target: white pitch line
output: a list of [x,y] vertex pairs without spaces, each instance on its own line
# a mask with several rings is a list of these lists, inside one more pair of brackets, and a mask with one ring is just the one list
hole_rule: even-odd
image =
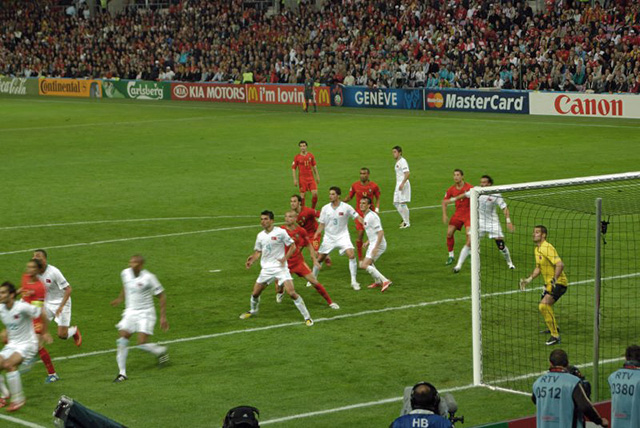
[[44,426],[40,425],[30,422],[26,421],[13,417],[5,415],[0,414],[0,419],[15,423],[16,424],[32,428],[45,428]]
[[223,271],[220,269],[215,269],[213,270],[209,270],[210,273],[215,273]]
[[[391,398],[361,403],[329,409],[305,413],[289,416],[272,419],[260,422],[260,425],[265,425],[272,424],[305,418],[329,414],[344,411],[368,407],[402,401],[404,397],[395,397]],[[454,392],[470,389],[477,386],[470,384],[464,386],[456,387],[440,390],[441,393]]]

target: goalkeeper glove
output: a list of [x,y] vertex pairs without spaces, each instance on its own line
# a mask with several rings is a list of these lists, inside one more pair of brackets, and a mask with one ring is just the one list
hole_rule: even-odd
[[520,286],[520,290],[523,291],[525,290],[527,285],[532,281],[532,278],[530,277],[526,278],[524,278],[520,279],[519,286]]

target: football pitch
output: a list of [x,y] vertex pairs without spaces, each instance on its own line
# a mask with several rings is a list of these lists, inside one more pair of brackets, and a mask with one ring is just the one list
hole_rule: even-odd
[[[471,316],[469,261],[457,276],[444,264],[447,255],[440,203],[455,168],[464,169],[466,180],[475,185],[485,173],[501,184],[635,171],[640,163],[640,121],[322,108],[318,114],[303,114],[298,107],[94,100],[0,98],[0,141],[3,213],[0,222],[0,279],[17,283],[33,248],[47,248],[50,263],[61,269],[73,288],[73,321],[85,336],[81,349],[56,338],[49,348],[61,381],[44,385],[46,371],[40,362],[22,379],[28,404],[15,415],[17,425],[50,426],[52,412],[60,395],[68,395],[90,408],[131,427],[219,427],[228,408],[247,403],[260,409],[261,424],[277,427],[386,427],[400,412],[403,388],[425,379],[443,391],[453,390],[467,427],[535,413],[530,397],[472,387]],[[245,270],[244,262],[253,249],[261,210],[271,209],[280,223],[294,189],[290,166],[301,139],[307,140],[320,170],[320,207],[328,202],[328,186],[340,186],[344,197],[364,166],[382,191],[381,218],[389,248],[376,265],[395,282],[385,294],[366,288],[370,275],[359,270],[360,292],[350,288],[347,259],[333,253],[333,267],[323,269],[319,278],[341,310],[331,310],[318,293],[297,278],[295,284],[317,324],[307,328],[290,298],[277,305],[272,287],[263,292],[259,316],[244,321],[237,317],[249,308],[249,296],[260,266]],[[128,382],[112,384],[118,372],[115,357],[116,328],[122,309],[109,306],[121,289],[120,272],[136,252],[147,257],[146,268],[157,275],[167,292],[168,333],[156,328],[155,340],[168,344],[171,364],[159,370],[152,356],[134,349],[128,354]],[[411,229],[398,229],[400,217],[391,203],[395,176],[391,147],[401,145],[411,170]],[[456,233],[456,257],[463,244],[463,235]],[[0,411],[0,425],[10,424],[4,411]],[[515,266],[530,264],[514,258]]]

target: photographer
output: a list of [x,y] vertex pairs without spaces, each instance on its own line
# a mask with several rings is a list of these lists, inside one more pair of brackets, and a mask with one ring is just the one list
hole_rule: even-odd
[[412,387],[410,401],[412,410],[408,414],[398,417],[390,426],[390,428],[430,427],[431,428],[453,428],[452,423],[446,418],[439,415],[440,403],[440,397],[435,387],[429,383],[425,382],[421,382]]
[[538,428],[564,427],[569,428],[584,428],[584,415],[596,424],[605,427],[609,426],[608,421],[600,416],[590,401],[584,387],[585,382],[579,371],[574,371],[575,375],[571,373],[567,353],[563,350],[557,349],[551,352],[549,359],[551,366],[548,372],[537,379],[533,386],[532,400],[537,407],[536,418]]
[[612,405],[611,421],[614,428],[636,427],[640,426],[640,390],[640,346],[636,345],[631,345],[626,349],[624,366],[609,376],[608,381],[611,389]]

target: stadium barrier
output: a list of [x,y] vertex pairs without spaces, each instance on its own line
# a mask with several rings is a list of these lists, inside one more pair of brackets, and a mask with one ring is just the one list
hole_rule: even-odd
[[425,110],[461,111],[469,112],[505,113],[520,114],[529,114],[530,105],[529,92],[525,91],[476,90],[452,89],[425,89]]
[[530,94],[530,111],[532,115],[555,115],[571,117],[595,117],[618,118],[640,118],[640,96],[629,94],[596,94],[548,92],[534,92]]
[[34,78],[1,77],[0,78],[0,94],[25,96],[28,95],[38,95],[38,80]]
[[167,100],[171,99],[171,85],[167,82],[146,81],[138,80],[112,80],[104,79],[102,82],[102,93],[103,97],[108,98],[151,100]]
[[[475,428],[536,428],[536,416],[528,416],[530,417],[521,418],[509,421],[488,424],[479,426],[475,426]],[[611,401],[601,402],[594,405],[602,417],[610,421],[611,409]],[[591,422],[587,422],[584,428],[595,428],[597,426]]]
[[[304,85],[264,84],[255,84],[251,85],[246,85],[247,99],[247,103],[270,104],[279,104],[302,105],[304,100]],[[327,86],[314,86],[314,99],[318,106],[330,106],[330,88]]]
[[102,80],[79,79],[57,78],[39,78],[38,85],[39,95],[44,96],[59,96],[70,97],[93,98],[98,98],[102,96]]
[[331,105],[336,106],[395,109],[416,109],[420,110],[424,109],[424,95],[422,89],[392,89],[382,88],[376,89],[360,86],[353,86],[335,85],[331,87]]
[[171,82],[171,99],[178,101],[199,101],[222,102],[232,102],[247,103],[247,98],[245,85],[231,84],[205,83],[191,83]]

